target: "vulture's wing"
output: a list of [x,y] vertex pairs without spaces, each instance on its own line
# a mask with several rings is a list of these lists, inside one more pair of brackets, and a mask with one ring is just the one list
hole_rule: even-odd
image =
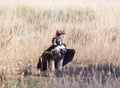
[[75,54],[75,50],[73,49],[67,49],[67,51],[64,58],[63,62],[63,66],[67,64],[71,61],[72,61]]
[[41,69],[39,70],[43,71],[47,70],[47,61],[42,62],[40,59],[37,65],[37,69]]
[[41,59],[39,59],[39,61],[37,65],[37,69],[41,69]]
[[51,53],[52,52],[46,51],[41,54],[43,55],[39,57],[39,61],[37,65],[37,67],[39,70],[40,68],[42,72],[43,71],[47,70],[47,60],[48,62],[50,58],[51,59],[53,57]]

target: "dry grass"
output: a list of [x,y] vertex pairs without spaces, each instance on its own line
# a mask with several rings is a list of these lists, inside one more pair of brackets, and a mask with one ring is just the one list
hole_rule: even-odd
[[[67,47],[71,48],[75,48],[77,52],[74,60],[78,63],[85,61],[95,62],[97,63],[102,61],[113,62],[118,65],[119,59],[119,52],[120,50],[119,45],[120,37],[119,32],[120,32],[119,28],[120,16],[119,17],[120,10],[119,5],[119,1],[115,0],[114,1],[110,0],[108,3],[108,0],[98,0],[86,1],[82,0],[70,1],[65,1],[65,2],[61,0],[59,4],[57,0],[49,1],[51,0],[43,1],[37,1],[39,0],[32,1],[24,0],[26,1],[12,0],[9,1],[7,0],[3,1],[0,1],[0,48],[0,61],[6,64],[6,63],[20,61],[28,62],[28,61],[32,62],[36,60],[38,60],[39,55],[51,44],[51,40],[54,35],[57,28],[63,29],[68,33],[64,36],[63,40],[67,45]],[[46,2],[50,2],[47,5]]]
[[73,48],[77,51],[76,52],[73,62],[76,63],[84,65],[87,64],[96,64],[100,63],[103,64],[107,62],[112,63],[117,66],[119,66],[120,64],[120,53],[119,55],[120,49],[120,24],[119,26],[120,20],[120,1],[118,0],[59,0],[61,1],[55,0],[4,0],[0,0],[0,63],[1,61],[0,68],[1,74],[6,74],[6,75],[17,72],[14,69],[20,70],[20,68],[28,67],[32,64],[37,62],[39,57],[44,50],[50,46],[52,37],[55,35],[55,30],[58,28],[62,29],[66,31],[66,35],[64,37],[63,35],[63,40],[66,44],[68,48]]

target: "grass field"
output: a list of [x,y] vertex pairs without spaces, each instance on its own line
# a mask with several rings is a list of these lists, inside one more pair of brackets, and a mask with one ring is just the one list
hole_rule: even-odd
[[[61,29],[65,30],[66,34],[67,35],[61,36],[63,37],[63,41],[67,46],[67,48],[72,48],[76,50],[76,52],[75,56],[73,60],[69,65],[74,67],[71,63],[78,64],[82,66],[85,66],[89,64],[94,64],[92,65],[111,63],[115,66],[119,67],[120,65],[120,23],[120,1],[118,0],[4,0],[0,0],[0,76],[5,75],[18,74],[17,72],[21,73],[22,75],[23,68],[26,69],[25,67],[29,68],[30,66],[34,67],[37,63],[39,57],[43,51],[51,45],[51,41],[53,36],[55,36],[55,30],[57,29]],[[113,86],[111,84],[110,87],[105,87],[105,88],[116,88],[118,87],[114,87],[119,84],[119,78],[116,83],[117,84],[112,87]],[[93,87],[88,87],[88,85],[89,84],[85,84],[87,87],[81,87],[84,88],[93,88]],[[92,85],[95,88],[102,88],[104,87],[96,87]],[[74,76],[72,80],[76,80]],[[70,79],[71,77],[69,79],[69,77],[64,80]],[[58,78],[56,78],[52,80],[56,80]],[[79,85],[75,87],[79,88]],[[77,80],[76,84],[79,83]],[[31,88],[29,87],[24,87],[27,88]],[[64,87],[68,88],[68,86]],[[21,88],[23,87],[19,87],[17,88]],[[60,82],[62,83],[61,79]],[[70,84],[70,82],[67,83]],[[13,88],[15,87],[10,87]],[[38,88],[40,87],[35,87]]]

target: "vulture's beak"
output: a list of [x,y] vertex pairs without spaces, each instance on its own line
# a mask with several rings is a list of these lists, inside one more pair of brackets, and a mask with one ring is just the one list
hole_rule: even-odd
[[66,34],[65,31],[62,31],[61,35],[62,33],[62,35]]

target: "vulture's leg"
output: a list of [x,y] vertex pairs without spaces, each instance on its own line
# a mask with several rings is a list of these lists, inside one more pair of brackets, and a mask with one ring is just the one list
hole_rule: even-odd
[[62,75],[62,71],[63,63],[63,59],[59,60],[61,61],[56,62],[56,70],[57,68],[56,72],[56,76],[61,77]]
[[63,59],[61,59],[61,60],[57,62],[57,69],[61,71],[62,69]]
[[54,72],[55,70],[55,61],[52,59],[50,59],[49,64],[49,68],[50,72]]

